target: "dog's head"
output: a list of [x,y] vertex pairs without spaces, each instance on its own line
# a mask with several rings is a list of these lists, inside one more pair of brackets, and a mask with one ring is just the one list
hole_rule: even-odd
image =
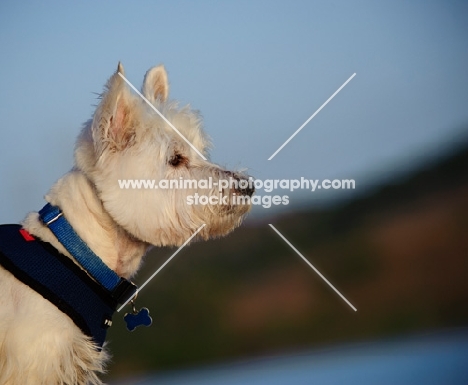
[[180,245],[202,225],[207,224],[199,234],[205,239],[226,234],[239,225],[243,216],[250,208],[250,197],[253,193],[253,188],[247,184],[247,175],[226,170],[208,160],[210,141],[202,128],[200,116],[188,107],[179,108],[176,103],[167,100],[169,87],[166,72],[163,66],[154,67],[147,72],[143,83],[142,94],[146,100],[132,91],[126,81],[123,68],[120,63],[117,72],[109,79],[93,117],[85,126],[77,142],[75,154],[76,167],[84,173],[95,187],[105,209],[116,222],[136,238],[155,245]]

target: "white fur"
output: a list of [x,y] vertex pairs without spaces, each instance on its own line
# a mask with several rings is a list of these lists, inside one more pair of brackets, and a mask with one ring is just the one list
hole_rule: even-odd
[[[186,196],[195,192],[190,190],[120,190],[118,179],[177,179],[181,177],[189,179],[226,179],[233,174],[208,161],[204,160],[189,146],[138,96],[131,93],[117,71],[109,80],[93,118],[86,123],[77,141],[74,168],[54,185],[46,196],[47,201],[61,208],[65,216],[79,235],[104,262],[121,276],[131,278],[139,267],[143,256],[151,245],[181,245],[202,223],[206,224],[199,237],[205,239],[226,234],[238,226],[249,205],[232,206],[187,205]],[[17,280],[7,271],[0,267],[0,385],[12,385],[101,384],[97,374],[103,371],[108,355],[105,350],[98,352],[90,339],[84,335],[71,319],[34,291]],[[144,95],[206,157],[210,142],[202,128],[199,115],[188,107],[178,108],[176,103],[167,101],[168,86],[165,68],[160,66],[147,71],[142,89]],[[30,213],[22,224],[31,234],[50,243],[62,253],[71,257],[50,231],[40,221],[37,213]],[[167,162],[176,154],[183,156],[183,162],[176,167]],[[196,190],[201,195],[217,195],[217,190]],[[235,191],[225,189],[224,194],[231,196]],[[123,67],[119,64],[118,71],[123,74]],[[245,178],[240,174],[234,174],[237,178]]]

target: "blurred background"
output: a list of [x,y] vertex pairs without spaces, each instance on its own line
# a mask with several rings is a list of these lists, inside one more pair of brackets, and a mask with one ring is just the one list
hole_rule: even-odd
[[[73,144],[83,122],[92,115],[99,91],[121,60],[129,80],[138,87],[148,67],[164,62],[171,82],[171,97],[202,111],[206,129],[213,140],[212,160],[230,168],[245,169],[259,179],[355,179],[355,190],[279,192],[289,196],[289,206],[255,207],[242,227],[228,237],[186,247],[142,292],[137,303],[150,309],[154,325],[127,333],[120,313],[115,316],[108,341],[114,356],[106,381],[112,384],[414,384],[468,384],[468,32],[468,3],[464,1],[342,1],[188,1],[90,2],[72,3],[3,1],[0,6],[0,44],[2,55],[0,79],[0,121],[3,137],[0,143],[0,223],[19,223],[28,211],[40,209],[47,189],[73,166]],[[358,309],[355,314],[267,225],[272,222]],[[358,75],[271,161],[266,160],[355,71]],[[152,250],[135,282],[142,283],[175,251],[171,248]]]

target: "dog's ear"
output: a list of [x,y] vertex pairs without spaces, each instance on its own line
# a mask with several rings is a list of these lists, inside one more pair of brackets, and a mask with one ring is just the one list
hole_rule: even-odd
[[151,103],[158,99],[163,102],[167,100],[169,89],[167,73],[163,65],[159,65],[148,70],[145,76],[142,88],[142,93]]
[[135,136],[134,127],[136,126],[132,124],[131,105],[132,98],[123,78],[119,74],[124,75],[124,69],[121,63],[119,62],[117,70],[114,74],[108,81],[105,87],[105,90],[101,96],[101,101],[97,108],[93,118],[92,129],[94,143],[97,154],[99,158],[107,148],[113,151],[119,151],[129,146],[133,143]]

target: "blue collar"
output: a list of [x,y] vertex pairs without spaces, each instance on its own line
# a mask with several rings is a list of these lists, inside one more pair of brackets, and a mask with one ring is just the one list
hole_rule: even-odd
[[88,246],[78,235],[63,214],[60,208],[47,203],[38,213],[43,223],[49,228],[59,241],[78,263],[92,278],[108,291],[118,304],[122,304],[134,296],[137,290],[137,286],[124,278],[120,277],[103,262]]

